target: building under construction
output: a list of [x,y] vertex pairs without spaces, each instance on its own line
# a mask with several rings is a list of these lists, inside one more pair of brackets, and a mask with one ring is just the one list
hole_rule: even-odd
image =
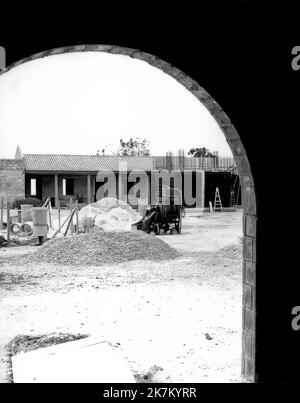
[[[181,150],[176,156],[169,152],[164,156],[118,156],[84,155],[40,154],[23,154],[18,146],[14,159],[0,159],[0,195],[13,206],[17,204],[24,203],[24,199],[35,199],[43,201],[50,196],[52,205],[56,207],[68,206],[71,198],[77,200],[79,204],[84,205],[96,201],[97,190],[103,184],[97,180],[97,173],[114,172],[118,183],[116,196],[120,198],[121,181],[125,181],[127,191],[134,185],[123,172],[140,171],[146,172],[150,176],[152,170],[165,170],[169,171],[178,170],[183,173],[187,171],[203,171],[203,180],[202,185],[203,193],[202,208],[209,207],[209,203],[214,201],[216,188],[219,189],[223,207],[231,207],[241,204],[240,184],[238,175],[233,158],[229,157],[220,157],[216,154],[212,157],[186,157]],[[150,190],[148,197],[150,203],[151,197]]]

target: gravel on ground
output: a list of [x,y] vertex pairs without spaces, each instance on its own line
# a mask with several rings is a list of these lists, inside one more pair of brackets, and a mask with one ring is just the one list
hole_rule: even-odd
[[135,260],[151,260],[158,261],[178,258],[179,254],[175,249],[153,235],[149,235],[141,231],[123,232],[107,232],[96,229],[90,232],[57,239],[50,240],[41,246],[33,253],[26,255],[23,260],[19,260],[21,264],[38,263],[47,263],[63,265],[88,266],[88,265],[99,266],[109,263],[111,264]]
[[242,210],[232,213],[215,213],[183,218],[182,235],[162,235],[150,238],[165,243],[178,252],[178,257],[164,260],[152,260],[143,256],[136,260],[106,263],[101,266],[85,264],[78,265],[45,263],[38,261],[20,264],[26,255],[33,255],[44,247],[37,246],[0,247],[0,296],[1,300],[0,321],[0,382],[8,382],[9,362],[5,346],[18,335],[24,338],[56,333],[87,334],[99,337],[108,343],[115,352],[124,358],[139,382],[161,381],[166,382],[241,382],[242,284]]

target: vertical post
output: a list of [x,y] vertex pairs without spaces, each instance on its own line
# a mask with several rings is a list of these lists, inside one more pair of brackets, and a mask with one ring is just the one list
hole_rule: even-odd
[[87,176],[87,203],[90,204],[91,202],[91,176],[89,173]]
[[151,171],[149,175],[147,172],[147,181],[148,191],[147,204],[150,205],[151,205]]
[[2,230],[4,228],[3,224],[3,220],[4,204],[4,199],[5,198],[1,197],[1,209],[0,224],[0,229]]
[[127,193],[128,170],[128,169],[126,161],[120,161],[119,164],[119,200],[123,201],[127,203],[128,202]]
[[7,242],[10,243],[10,212],[9,203],[7,200]]
[[[74,231],[73,222],[73,214],[70,219],[71,223],[71,234],[72,236]],[[70,201],[70,212],[72,212],[73,208],[73,199],[71,196]]]
[[58,185],[58,175],[56,174],[54,175],[54,179],[55,195],[55,207],[58,207],[59,205],[59,200]]
[[118,200],[123,200],[123,174],[119,169],[118,178]]
[[120,200],[120,184],[119,186],[120,178],[120,172],[118,173],[116,173],[116,199]]
[[52,223],[52,213],[51,202],[51,198],[49,197],[48,207],[49,215],[49,224],[51,229],[53,228]]
[[61,219],[60,214],[61,214],[60,211],[60,203],[58,200],[58,224],[59,232],[60,232],[61,220],[60,217]]
[[79,214],[78,207],[78,200],[76,200],[76,232],[78,235],[79,231],[79,216],[78,212]]

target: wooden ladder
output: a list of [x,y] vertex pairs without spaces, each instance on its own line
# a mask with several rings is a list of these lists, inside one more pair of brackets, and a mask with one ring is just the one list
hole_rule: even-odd
[[214,208],[214,213],[217,209],[223,212],[223,208],[221,199],[219,189],[217,186],[215,191]]
[[230,196],[230,207],[236,207],[236,192],[233,190],[232,189]]

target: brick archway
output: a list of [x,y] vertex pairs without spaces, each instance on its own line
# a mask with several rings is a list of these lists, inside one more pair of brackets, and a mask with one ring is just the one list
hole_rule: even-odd
[[242,196],[244,212],[243,221],[243,233],[244,237],[243,250],[243,325],[242,348],[242,375],[252,381],[255,381],[255,360],[256,344],[255,340],[256,320],[256,226],[257,217],[256,199],[254,183],[247,155],[237,131],[227,115],[218,104],[197,82],[177,68],[153,55],[134,49],[110,45],[96,45],[80,45],[63,47],[45,51],[33,55],[23,59],[11,65],[1,72],[0,75],[5,73],[15,67],[24,63],[37,59],[58,54],[73,52],[95,51],[128,56],[132,58],[141,60],[161,70],[175,79],[197,98],[207,109],[214,118],[223,132],[232,151],[240,177],[242,190]]

